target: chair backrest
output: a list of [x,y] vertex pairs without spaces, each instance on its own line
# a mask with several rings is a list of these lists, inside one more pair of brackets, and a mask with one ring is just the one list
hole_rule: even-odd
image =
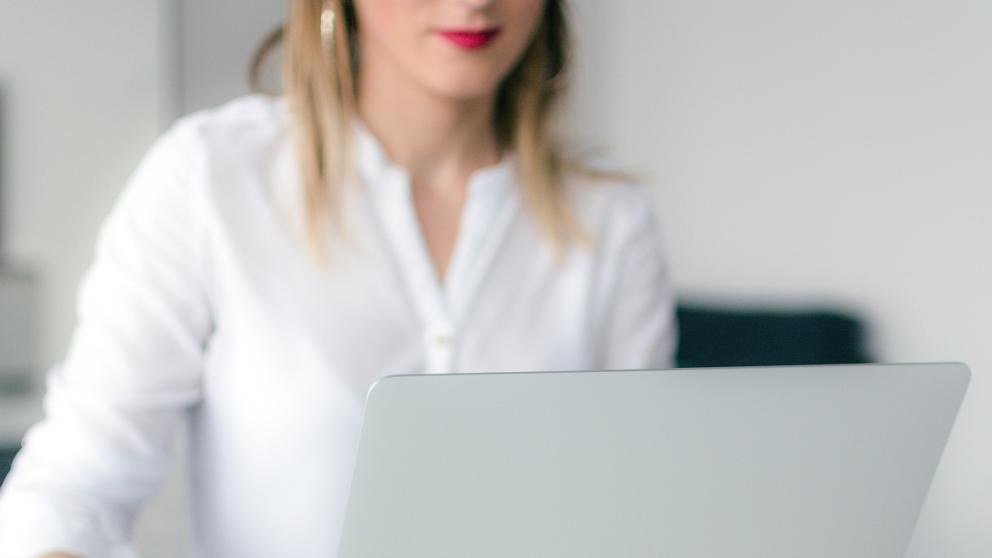
[[677,363],[682,367],[751,366],[818,364],[852,364],[873,362],[865,346],[865,328],[857,317],[841,310],[823,309],[804,309],[786,310],[759,308],[734,308],[711,305],[680,304],[677,311],[680,335]]
[[4,479],[9,472],[13,460],[19,449],[18,447],[0,447],[0,485],[2,485]]

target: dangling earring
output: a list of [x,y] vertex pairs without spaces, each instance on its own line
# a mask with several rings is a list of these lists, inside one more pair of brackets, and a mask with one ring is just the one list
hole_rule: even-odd
[[328,51],[333,51],[334,46],[335,13],[330,3],[326,4],[321,13],[320,20],[320,31],[323,44]]

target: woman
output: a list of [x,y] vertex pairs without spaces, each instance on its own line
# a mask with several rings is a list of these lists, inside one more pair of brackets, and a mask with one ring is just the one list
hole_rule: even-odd
[[176,426],[188,428],[192,543],[195,557],[334,556],[339,535],[366,389],[384,374],[666,367],[674,347],[671,293],[649,199],[642,189],[568,163],[551,141],[549,120],[566,73],[566,27],[560,0],[293,0],[284,34],[284,97],[251,96],[182,119],[156,143],[139,167],[101,232],[97,257],[80,290],[79,323],[68,356],[49,376],[45,420],[31,430],[0,499],[0,556],[25,557],[61,552],[84,557],[130,556],[129,534],[141,506],[161,482]]

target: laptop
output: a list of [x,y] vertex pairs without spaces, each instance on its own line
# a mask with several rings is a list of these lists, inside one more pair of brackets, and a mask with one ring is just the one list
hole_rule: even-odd
[[370,390],[339,552],[339,558],[580,558],[585,557],[774,558],[897,558],[903,555],[971,375],[962,363],[932,364],[860,365],[391,376],[381,380]]

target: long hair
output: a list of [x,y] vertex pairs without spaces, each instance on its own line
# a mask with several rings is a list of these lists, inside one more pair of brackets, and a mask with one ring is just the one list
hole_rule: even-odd
[[[252,85],[261,89],[261,68],[269,53],[283,42],[282,85],[291,110],[292,127],[304,191],[306,231],[310,250],[319,257],[327,226],[339,209],[341,191],[352,170],[350,127],[357,108],[359,60],[358,51],[358,24],[353,2],[346,0],[291,0],[288,21],[263,40],[253,59],[250,74]],[[510,149],[516,156],[526,206],[532,211],[542,230],[558,252],[570,241],[585,239],[584,234],[565,201],[564,180],[567,171],[577,165],[566,163],[551,131],[553,115],[563,93],[567,79],[571,52],[568,24],[562,0],[546,0],[543,16],[528,47],[499,87],[494,113],[494,131],[501,148]],[[333,46],[324,44],[321,32],[321,15],[326,6],[334,11]]]

